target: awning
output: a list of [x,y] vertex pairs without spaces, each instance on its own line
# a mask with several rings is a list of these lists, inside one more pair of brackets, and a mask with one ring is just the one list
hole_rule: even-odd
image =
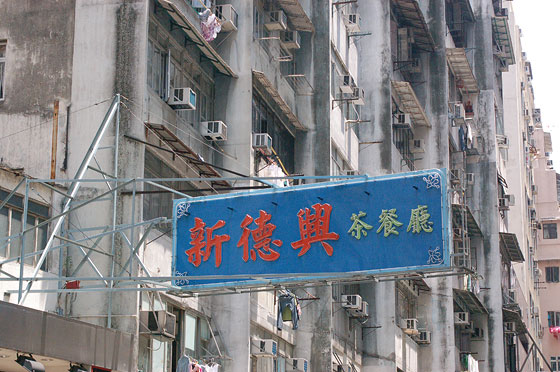
[[408,113],[415,125],[420,126],[432,127],[416,95],[409,82],[401,81],[392,81],[392,96],[396,99],[400,109],[406,113]]
[[419,48],[430,52],[435,51],[435,43],[430,33],[426,22],[417,0],[392,0],[395,8],[396,13],[402,26],[407,26],[412,28],[414,32],[414,42]]
[[544,132],[544,151],[547,152],[552,152],[553,150],[552,146],[551,133],[547,132]]
[[515,233],[510,233],[500,232],[500,244],[502,251],[506,256],[510,262],[523,262],[524,260],[523,254],[521,250]]
[[314,27],[310,19],[306,13],[298,0],[277,0],[277,2],[284,11],[293,27],[298,31],[314,32]]
[[459,88],[462,94],[475,94],[479,92],[478,84],[472,70],[469,62],[466,56],[465,49],[463,48],[447,48],[446,51],[447,60],[451,70],[457,81],[460,82]]
[[474,22],[475,20],[474,13],[471,4],[471,0],[459,0],[458,3],[460,3],[463,17],[463,21],[465,19],[470,22]]
[[514,308],[504,307],[503,310],[503,322],[514,322],[516,326],[516,332],[520,337],[524,337],[526,342],[527,342],[525,334],[527,332],[527,328],[525,324],[521,315],[519,307]]
[[510,34],[508,24],[508,16],[496,16],[492,18],[493,36],[500,50],[500,54],[499,57],[504,61],[506,65],[510,65],[515,64],[515,58]]
[[[479,226],[471,212],[469,207],[465,205],[465,211],[467,219],[467,228],[469,236],[483,236]],[[458,221],[462,221],[462,213],[463,207],[458,204],[453,204],[452,208],[454,217]]]
[[306,96],[310,96],[314,94],[314,90],[311,84],[305,75],[301,74],[292,74],[288,75],[283,75],[284,78],[291,81],[297,95]]
[[278,106],[283,115],[285,115],[286,119],[295,127],[301,130],[307,130],[292,111],[276,89],[268,79],[264,73],[258,71],[252,70],[253,79],[253,83],[257,83],[257,87],[265,91],[274,101]]
[[[176,153],[180,155],[185,155],[184,159],[196,170],[200,177],[217,178],[222,177],[214,168],[209,165],[196,161],[189,160],[188,158],[197,159],[199,158],[198,154],[190,148],[163,124],[146,123],[147,128],[149,128],[158,139],[162,141]],[[226,181],[212,181],[212,185],[227,187],[232,186]]]
[[488,312],[484,305],[482,304],[477,295],[470,291],[457,289],[454,288],[453,291],[454,299],[458,302],[463,304],[467,309],[470,313],[477,314],[488,314]]
[[176,4],[170,0],[158,0],[159,4],[166,10],[177,24],[186,34],[191,41],[199,48],[201,52],[216,68],[222,74],[233,77],[237,77],[236,75],[230,67],[217,52],[203,37],[194,25],[188,20],[183,12],[179,10]]

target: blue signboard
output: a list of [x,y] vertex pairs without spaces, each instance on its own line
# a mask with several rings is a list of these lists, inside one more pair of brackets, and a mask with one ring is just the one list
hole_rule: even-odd
[[293,187],[268,189],[264,191],[227,194],[176,200],[174,204],[173,237],[173,271],[176,276],[185,276],[185,280],[177,280],[173,283],[178,286],[215,287],[233,283],[240,286],[255,278],[270,279],[280,282],[309,279],[311,277],[332,278],[381,273],[415,271],[450,267],[450,257],[448,243],[449,223],[446,174],[438,169],[371,178],[363,178]]

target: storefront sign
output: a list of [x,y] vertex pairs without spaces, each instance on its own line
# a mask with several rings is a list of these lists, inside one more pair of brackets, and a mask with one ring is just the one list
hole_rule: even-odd
[[174,281],[177,286],[207,285],[217,286],[230,281],[242,287],[248,278],[274,279],[279,282],[305,280],[311,277],[333,278],[387,272],[404,272],[449,267],[450,259],[448,243],[449,221],[445,172],[437,169],[373,178],[355,179],[348,181],[321,183],[303,186],[175,200],[174,207],[173,244],[174,248],[173,270],[176,276],[185,276],[185,280]]

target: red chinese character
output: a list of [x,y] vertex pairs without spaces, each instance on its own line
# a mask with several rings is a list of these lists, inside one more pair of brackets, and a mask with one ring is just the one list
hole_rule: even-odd
[[[243,233],[236,247],[244,247],[243,261],[247,262],[249,258],[249,252],[253,261],[257,260],[255,250],[258,252],[260,258],[266,261],[274,261],[278,259],[280,254],[269,247],[271,242],[278,247],[282,246],[283,242],[277,239],[272,241],[271,237],[273,232],[276,228],[275,224],[267,223],[271,220],[271,215],[260,209],[259,217],[253,220],[253,218],[247,214],[241,224],[241,228],[243,228]],[[249,249],[249,237],[251,235],[255,243],[251,249]],[[254,221],[257,226],[254,230],[249,229],[248,226]]]
[[302,248],[298,255],[298,256],[302,256],[310,249],[310,245],[315,242],[320,242],[328,255],[332,257],[333,251],[332,246],[323,240],[338,240],[339,236],[337,233],[329,232],[330,216],[333,207],[327,203],[323,204],[316,203],[318,204],[311,205],[315,212],[313,215],[310,210],[308,207],[298,212],[299,226],[301,239],[299,241],[291,243],[291,246],[295,249]]
[[215,255],[215,266],[219,268],[222,258],[221,252],[223,243],[230,240],[230,236],[226,234],[213,236],[214,230],[215,230],[225,226],[225,221],[219,220],[212,228],[205,228],[206,225],[201,218],[195,217],[195,226],[189,230],[191,233],[191,241],[190,243],[193,247],[185,251],[189,258],[189,261],[197,268],[201,263],[201,259],[206,262],[211,254],[213,246],[216,248]]

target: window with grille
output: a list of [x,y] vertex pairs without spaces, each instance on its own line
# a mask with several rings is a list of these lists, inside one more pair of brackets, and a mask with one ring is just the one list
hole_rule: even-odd
[[[36,265],[40,255],[36,253],[42,250],[47,240],[47,231],[48,225],[37,226],[42,222],[48,219],[49,215],[49,207],[42,205],[29,200],[25,230],[30,230],[25,235],[23,251],[24,255],[24,263],[30,265]],[[24,198],[16,195],[13,195],[5,206],[0,211],[0,237],[6,237],[13,236],[22,233]],[[21,236],[7,241],[0,238],[0,256],[6,258],[16,258],[21,256],[22,250],[22,241]],[[0,189],[0,200],[5,200],[9,193]],[[45,271],[48,265],[46,260],[40,268]]]
[[543,223],[543,239],[557,239],[557,224],[555,223]]

